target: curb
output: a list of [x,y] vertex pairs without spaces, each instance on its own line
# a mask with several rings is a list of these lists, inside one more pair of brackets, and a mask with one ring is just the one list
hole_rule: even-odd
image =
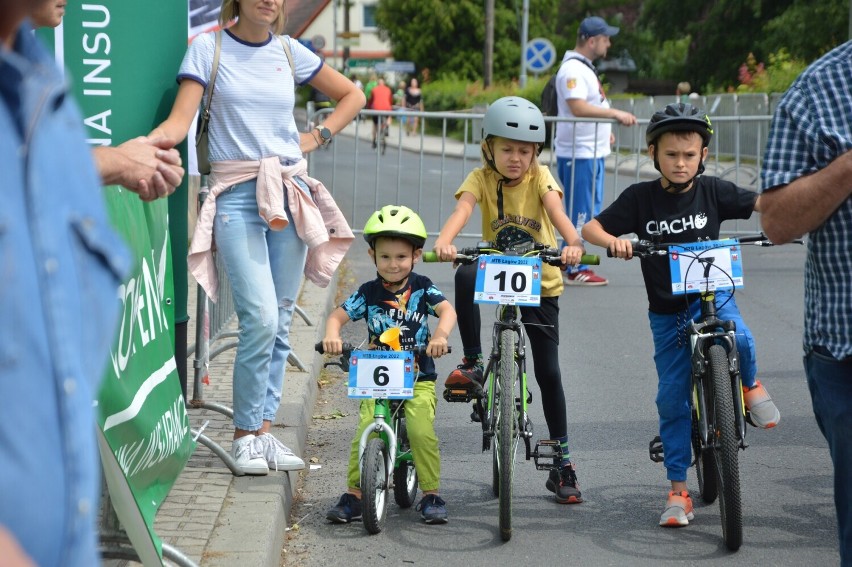
[[[226,567],[241,565],[279,567],[294,498],[301,471],[285,472],[271,471],[269,475],[258,477],[246,476],[233,478],[203,555],[203,566]],[[323,337],[326,317],[333,305],[338,285],[337,271],[327,288],[321,288],[310,282],[304,280],[299,298],[299,305],[310,322],[310,326],[299,315],[295,315],[290,335],[293,352],[302,362],[306,370],[301,371],[291,365],[288,366],[282,400],[272,432],[298,455],[304,456],[307,436],[317,395],[317,380],[322,368],[322,356],[314,351],[314,344]]]

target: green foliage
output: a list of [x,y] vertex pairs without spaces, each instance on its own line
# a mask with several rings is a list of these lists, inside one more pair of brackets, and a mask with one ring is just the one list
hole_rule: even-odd
[[769,55],[769,65],[760,64],[751,53],[739,69],[739,79],[740,83],[737,87],[737,92],[749,92],[776,93],[786,91],[792,83],[807,66],[806,62],[792,59],[786,49],[782,49]]
[[[450,76],[474,81],[483,77],[485,32],[484,3],[480,0],[416,0],[379,0],[376,9],[376,21],[382,36],[390,41],[395,59],[415,62],[419,74],[428,67],[430,77],[435,79]],[[495,0],[493,74],[495,81],[517,77],[520,70],[520,3],[513,0]],[[528,37],[554,37],[558,5],[550,0],[530,0]]]

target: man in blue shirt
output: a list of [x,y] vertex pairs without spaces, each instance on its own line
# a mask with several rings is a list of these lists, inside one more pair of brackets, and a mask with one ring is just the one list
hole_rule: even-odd
[[808,233],[808,251],[805,268],[805,286],[804,364],[816,420],[827,441],[834,467],[834,494],[838,523],[841,565],[852,566],[852,401],[852,43],[851,40],[831,51],[810,65],[785,93],[774,115],[761,174],[763,193],[761,197],[762,224],[767,235],[776,243],[783,243]]
[[[93,404],[112,340],[120,305],[116,290],[132,265],[122,241],[110,228],[101,191],[101,179],[85,140],[80,114],[55,63],[23,22],[45,0],[0,0],[0,195],[0,363],[0,558],[11,564],[27,565],[15,543],[39,566],[87,566],[98,565],[96,527],[100,486]],[[160,184],[151,177],[134,177],[149,190]]]

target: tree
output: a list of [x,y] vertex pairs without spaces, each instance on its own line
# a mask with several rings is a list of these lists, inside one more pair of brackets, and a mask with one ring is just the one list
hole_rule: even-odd
[[[431,78],[454,77],[471,81],[483,79],[483,58],[485,39],[484,0],[379,0],[376,10],[376,22],[382,36],[390,41],[395,59],[415,62],[418,69],[429,68]],[[493,74],[495,80],[506,81],[519,75],[520,47],[520,3],[513,0],[495,0]],[[555,37],[558,5],[549,0],[530,0],[530,37]]]

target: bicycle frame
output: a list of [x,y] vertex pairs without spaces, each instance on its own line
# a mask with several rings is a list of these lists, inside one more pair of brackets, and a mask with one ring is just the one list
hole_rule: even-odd
[[719,344],[725,349],[728,359],[728,370],[731,377],[731,389],[734,400],[734,407],[740,409],[734,413],[739,449],[747,448],[745,441],[746,434],[745,405],[742,387],[738,350],[736,340],[736,324],[732,321],[719,319],[716,313],[715,292],[705,291],[700,294],[701,308],[701,316],[698,322],[692,321],[687,330],[690,340],[692,352],[691,358],[693,387],[695,395],[692,403],[698,403],[699,431],[703,447],[715,447],[716,443],[710,431],[707,410],[707,404],[703,394],[705,386],[711,393],[714,387],[711,381],[703,382],[709,368],[708,353],[710,345]]

